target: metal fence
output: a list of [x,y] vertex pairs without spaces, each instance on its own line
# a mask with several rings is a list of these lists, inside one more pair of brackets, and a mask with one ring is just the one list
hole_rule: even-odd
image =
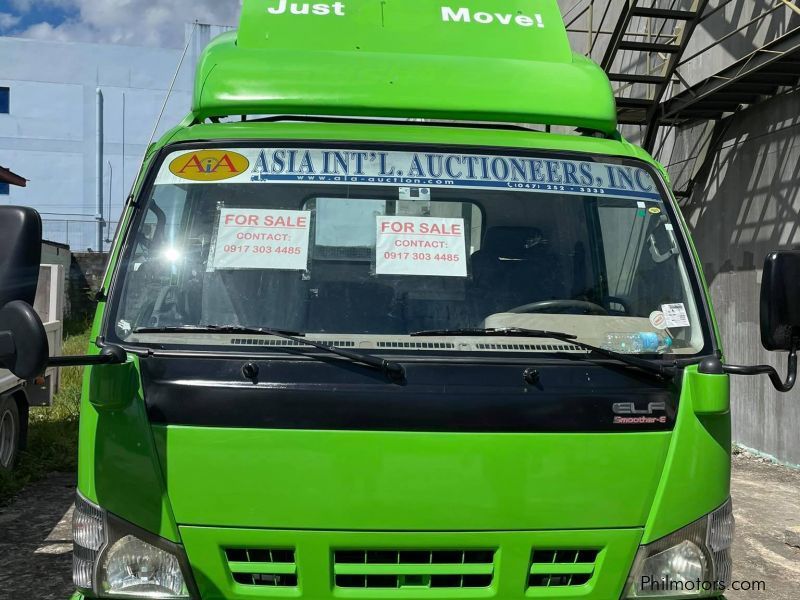
[[[50,241],[69,245],[72,252],[83,252],[89,250],[97,251],[96,244],[96,221],[92,219],[55,219],[43,218],[43,239]],[[104,227],[104,250],[109,250],[117,225],[116,221],[106,221]]]

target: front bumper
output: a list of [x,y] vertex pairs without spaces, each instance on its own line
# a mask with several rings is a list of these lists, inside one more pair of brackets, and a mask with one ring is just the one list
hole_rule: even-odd
[[[75,592],[70,598],[69,600],[92,600],[87,598],[78,592]],[[720,596],[713,600],[726,600],[726,596]],[[264,594],[264,598],[270,598],[273,596]],[[502,600],[502,597],[496,596],[497,600]],[[611,598],[608,600],[618,600],[615,598]],[[376,600],[383,600],[383,597],[381,597]],[[143,598],[139,600],[147,600],[149,599]],[[135,599],[127,599],[130,600],[137,600]]]
[[[596,530],[446,532],[368,532],[246,529],[184,526],[179,529],[201,600],[283,600],[309,598],[315,600],[464,600],[477,599],[520,600],[619,600],[643,533],[640,528]],[[70,600],[91,600],[77,592]]]

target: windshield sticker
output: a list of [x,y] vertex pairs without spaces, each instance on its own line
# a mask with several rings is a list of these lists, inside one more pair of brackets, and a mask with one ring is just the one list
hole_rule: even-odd
[[171,160],[169,164],[169,172],[179,179],[201,182],[207,182],[227,180],[243,174],[249,169],[250,161],[242,155],[236,152],[228,150],[203,150],[179,155]]
[[429,202],[431,198],[430,188],[420,188],[400,187],[398,191],[399,193],[399,200],[404,201],[425,201]]
[[377,216],[376,274],[467,277],[464,218],[448,218]]
[[687,327],[691,325],[685,307],[683,303],[673,303],[669,304],[664,304],[661,308],[664,314],[667,328],[678,327]]
[[[387,185],[413,188],[475,188],[577,195],[595,195],[642,200],[661,200],[655,183],[646,169],[634,166],[567,159],[518,157],[448,153],[282,148],[246,149],[203,151],[170,155],[168,160],[169,168],[162,168],[155,184],[180,184],[222,181],[229,183],[283,183],[316,184]],[[247,162],[246,172],[241,170]]]
[[659,311],[653,311],[649,316],[649,320],[651,325],[656,329],[663,330],[667,328],[667,324],[665,315],[662,311],[658,310]]
[[657,215],[661,213],[661,209],[658,207],[650,207],[648,210],[649,213],[655,215]]
[[261,209],[239,209],[221,208],[213,255],[213,259],[209,261],[209,270],[242,269],[306,270],[307,266],[311,215],[310,211],[273,210]]

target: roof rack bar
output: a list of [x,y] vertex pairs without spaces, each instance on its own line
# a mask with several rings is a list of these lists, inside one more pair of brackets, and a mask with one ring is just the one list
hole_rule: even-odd
[[611,81],[638,83],[645,83],[650,84],[663,82],[665,78],[659,75],[652,75],[628,73],[608,73],[608,76]]
[[[369,117],[278,114],[252,118],[254,115],[220,115],[205,117],[213,122],[218,122],[222,119],[236,117],[252,117],[247,119],[248,123],[306,122],[311,123],[336,123],[405,126],[432,126],[439,127],[488,129],[531,132],[543,133],[547,132],[550,125],[545,123],[514,123],[496,122],[398,118],[375,118]],[[607,139],[616,139],[616,136],[607,134],[602,131],[575,126],[575,130],[579,132],[581,136],[601,136]],[[201,124],[202,120],[196,119],[194,124]]]
[[642,42],[624,40],[619,43],[618,48],[620,50],[629,50],[645,52],[664,53],[670,54],[680,52],[682,46],[674,44],[666,44]]
[[672,9],[635,6],[632,10],[634,16],[669,19],[684,20],[690,20],[696,17],[696,13],[689,11]]

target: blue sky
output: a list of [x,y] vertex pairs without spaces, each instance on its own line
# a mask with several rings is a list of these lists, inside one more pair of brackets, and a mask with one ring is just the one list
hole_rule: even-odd
[[65,41],[105,42],[139,45],[178,47],[183,45],[185,24],[198,20],[205,23],[228,25],[236,25],[241,0],[0,0],[0,35]]
[[68,2],[29,1],[9,0],[0,0],[0,35],[13,35],[22,32],[39,23],[46,22],[56,26],[69,20],[79,18],[80,12],[77,6]]
[[0,13],[4,13],[12,16],[13,20],[20,19],[16,24],[3,33],[26,30],[31,26],[41,22],[48,22],[54,25],[58,25],[69,19],[73,19],[79,17],[79,12],[75,6],[56,6],[41,2],[28,4],[26,7],[24,2],[15,7],[10,0],[0,0]]

